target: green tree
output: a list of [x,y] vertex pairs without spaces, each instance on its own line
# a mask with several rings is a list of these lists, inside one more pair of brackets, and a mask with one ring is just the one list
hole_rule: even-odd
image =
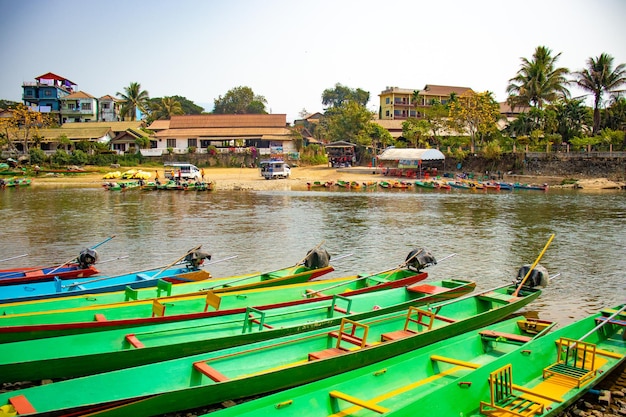
[[613,130],[626,130],[626,98],[614,95],[611,100],[611,104],[604,112],[604,126]]
[[614,58],[606,53],[603,53],[596,58],[590,57],[587,61],[587,67],[574,73],[575,79],[575,83],[584,90],[592,93],[594,101],[593,112],[593,134],[598,133],[600,126],[600,108],[602,104],[602,95],[605,93],[611,93],[626,83],[626,68],[625,64],[621,64],[614,68],[613,67]]
[[374,150],[383,149],[393,144],[394,140],[389,131],[380,125],[373,122],[368,125],[368,135],[371,139],[371,145]]
[[553,56],[550,49],[544,46],[540,46],[536,48],[531,61],[526,58],[521,58],[522,64],[515,77],[511,78],[507,87],[508,98],[508,102],[512,107],[535,106],[542,108],[544,103],[554,101],[560,98],[570,96],[567,87],[568,82],[566,78],[569,72],[568,68],[557,67],[556,64],[561,54],[559,53]]
[[149,103],[149,109],[150,113],[148,119],[149,122],[156,120],[166,120],[170,119],[174,115],[180,115],[184,114],[184,112],[181,103],[173,97],[164,97],[157,101],[151,100]]
[[119,114],[124,118],[128,116],[132,122],[136,119],[136,114],[137,110],[141,111],[144,114],[148,112],[148,106],[149,94],[146,90],[142,90],[140,84],[136,82],[131,82],[129,86],[124,88],[124,93],[117,92],[116,95],[122,99],[123,103]]
[[423,119],[409,118],[402,123],[403,137],[408,140],[413,147],[418,148],[423,148],[428,147],[428,134],[432,130],[429,122]]
[[214,105],[213,114],[268,114],[265,109],[266,99],[262,96],[254,94],[253,90],[249,87],[244,86],[240,86],[232,89],[227,92],[224,97],[220,96],[214,100]]
[[322,94],[322,105],[333,107],[338,107],[349,101],[354,102],[364,107],[366,106],[370,97],[370,93],[359,88],[355,89],[350,88],[337,83],[334,88],[324,90]]
[[497,131],[497,121],[501,118],[500,114],[499,105],[493,97],[492,92],[475,93],[470,91],[463,94],[456,100],[450,103],[450,117],[451,127],[460,132],[468,132],[471,140],[472,151],[477,143],[481,144],[486,137]]
[[577,136],[582,136],[584,132],[584,127],[591,121],[589,111],[584,105],[582,99],[573,99],[569,100],[560,100],[548,106],[547,110],[554,113],[556,125],[555,129],[543,129],[549,133],[556,132],[560,134],[563,141],[568,142],[573,138]]
[[364,146],[372,146],[372,139],[370,136],[373,113],[369,111],[363,106],[353,101],[348,101],[337,107],[332,107],[327,110],[319,128],[320,134],[330,142],[339,141],[345,141]]

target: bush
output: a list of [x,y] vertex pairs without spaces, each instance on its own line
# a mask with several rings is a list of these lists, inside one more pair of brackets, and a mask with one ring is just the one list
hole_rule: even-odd
[[71,163],[75,165],[86,165],[89,161],[89,159],[88,155],[83,151],[78,149],[74,151],[73,152],[70,158]]
[[44,151],[38,148],[30,148],[29,150],[30,162],[32,164],[40,164],[46,161],[47,157]]
[[51,162],[56,165],[60,166],[69,164],[71,159],[70,155],[64,150],[60,149],[56,149],[58,150],[51,156]]

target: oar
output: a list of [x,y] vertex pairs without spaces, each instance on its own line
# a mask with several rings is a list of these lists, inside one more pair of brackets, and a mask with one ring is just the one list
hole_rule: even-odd
[[27,256],[28,256],[28,254],[25,254],[21,255],[15,256],[0,260],[0,263],[3,262],[15,259],[21,258]]
[[[458,301],[485,294],[503,288],[510,286],[512,284],[503,284],[481,292],[479,293],[470,293],[458,298],[453,299],[444,303],[436,304],[434,307],[438,309],[443,306],[454,303]],[[550,279],[555,279],[562,274],[558,273],[550,277]],[[430,307],[427,309],[431,310],[433,307]]]
[[[47,275],[51,275],[59,269],[68,264],[74,261],[78,257],[74,257],[69,260],[62,264],[61,264],[46,274]],[[91,247],[90,248],[90,249],[94,249],[100,246],[109,241],[115,237],[115,235],[112,235],[101,242]]]
[[[599,324],[594,328],[584,335],[578,339],[578,341],[582,341],[589,336],[598,330],[602,327],[607,323],[620,314],[626,309],[626,302],[619,310],[610,316],[605,320]],[[570,347],[575,347],[576,345],[577,344],[574,344]]]
[[[389,276],[395,272],[405,267],[414,257],[418,255],[422,251],[419,251],[397,267],[393,269],[389,269],[372,274],[364,276],[345,282],[340,283],[335,285],[318,290],[303,294],[301,295],[304,297],[310,296],[311,294],[315,294],[347,284],[352,283],[364,279],[371,278],[371,277],[389,272],[383,279],[387,278]],[[444,260],[456,255],[455,253],[442,258],[440,261]]]
[[239,255],[234,255],[232,256],[218,260],[212,261],[210,261],[204,264],[205,266],[210,265],[211,265],[222,262],[232,259],[239,257],[237,256]]
[[[186,254],[179,258],[174,262],[166,266],[150,278],[151,279],[155,278],[166,270],[179,262],[183,259],[189,254],[196,250],[200,249],[202,245],[200,245],[188,251]],[[102,277],[82,282],[78,282],[63,286],[61,288],[67,288],[75,286],[87,284],[100,281],[107,280],[112,278],[116,278],[118,276],[105,276],[107,277]],[[130,275],[132,274],[127,274]]]
[[[218,283],[214,285],[209,287],[203,288],[199,291],[206,291],[217,288],[233,284],[242,281],[249,279],[256,276],[269,275],[275,272],[280,271],[280,270],[274,270],[269,272],[258,274],[251,273],[253,274],[248,274],[244,276],[228,282],[224,283]],[[351,254],[346,254],[348,255],[343,255],[334,259],[334,261],[353,255]]]
[[106,263],[107,263],[118,260],[129,258],[129,256],[127,255],[123,256],[121,256],[116,258],[108,259],[109,260],[99,261],[98,264],[100,265]]
[[552,234],[541,252],[538,257],[529,269],[526,275],[520,283],[516,290],[512,294],[513,296],[517,296],[522,287],[531,274],[534,269],[551,243],[555,236],[555,234]]

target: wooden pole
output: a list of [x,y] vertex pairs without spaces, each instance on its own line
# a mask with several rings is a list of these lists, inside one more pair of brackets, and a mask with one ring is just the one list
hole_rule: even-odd
[[517,297],[519,292],[526,281],[536,266],[537,265],[551,243],[555,236],[555,234],[552,234],[541,252],[535,261],[530,268],[526,275],[520,283],[516,290],[514,291],[512,295],[516,297]]

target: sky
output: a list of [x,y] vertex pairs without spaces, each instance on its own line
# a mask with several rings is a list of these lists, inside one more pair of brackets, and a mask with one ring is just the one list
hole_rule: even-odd
[[[426,84],[468,87],[478,92],[491,91],[498,101],[505,101],[508,82],[520,70],[521,58],[531,59],[537,46],[546,46],[559,56],[557,65],[575,71],[583,69],[588,59],[606,53],[614,57],[614,64],[626,63],[626,0],[533,0],[517,1],[455,0],[423,1],[321,0],[311,1],[287,0],[111,0],[95,2],[80,0],[0,0],[0,99],[21,101],[22,84],[50,71],[77,83],[78,89],[94,96],[115,95],[133,82],[138,82],[151,97],[182,96],[212,111],[214,100],[236,87],[246,86],[265,98],[267,112],[287,115],[287,122],[300,118],[300,112],[323,112],[322,93],[338,83],[353,89],[360,88],[371,93],[367,109],[378,112],[380,93],[388,87],[423,89]],[[572,96],[577,97],[586,93],[571,87]]]

